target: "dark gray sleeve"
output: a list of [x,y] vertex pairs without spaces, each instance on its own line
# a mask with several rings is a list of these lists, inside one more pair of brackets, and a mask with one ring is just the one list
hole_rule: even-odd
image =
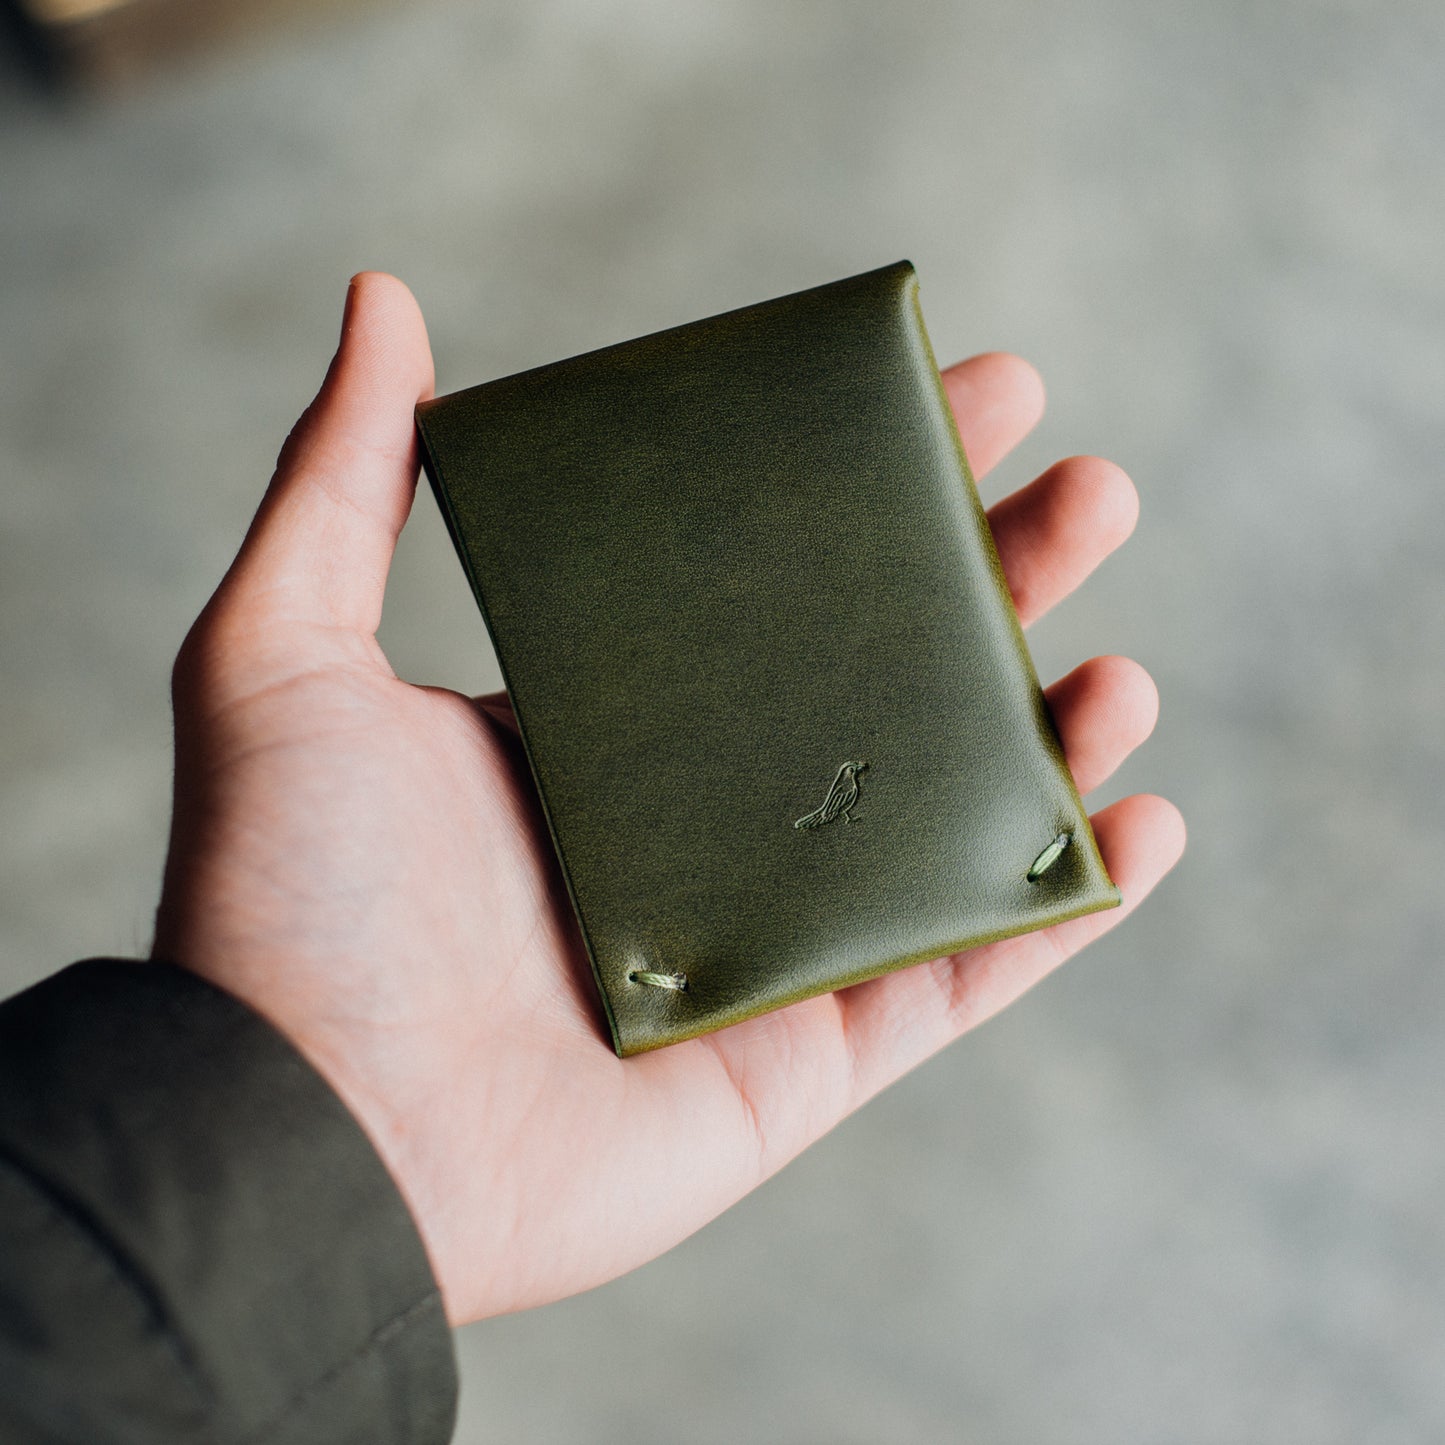
[[377,1153],[333,1091],[278,1032],[236,1000],[182,970],[161,964],[97,960],[74,966],[0,1005],[0,1437],[7,1445],[213,1442],[217,1445],[440,1445],[452,1435],[457,1383],[451,1340],[440,1297],[413,1220]]

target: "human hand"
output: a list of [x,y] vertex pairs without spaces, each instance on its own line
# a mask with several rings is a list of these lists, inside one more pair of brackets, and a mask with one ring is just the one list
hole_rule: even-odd
[[[401,282],[371,273],[352,283],[340,347],[317,398],[297,424],[238,557],[187,638],[175,665],[176,808],[153,955],[189,967],[268,1017],[329,1081],[373,1139],[414,1213],[454,1324],[546,1302],[602,1283],[667,1250],[757,1185],[884,1086],[1004,1006],[1132,910],[1177,859],[1184,844],[1181,818],[1164,799],[1135,795],[1098,813],[1093,827],[1124,906],[883,977],[657,1052],[619,1061],[607,1041],[587,963],[505,697],[471,698],[398,680],[376,641],[386,575],[419,473],[412,408],[433,386],[422,316]],[[1074,457],[994,507],[989,517],[1020,616],[1027,625],[1078,585],[1132,530],[1138,502],[1130,482],[1109,462]],[[1158,699],[1147,673],[1124,658],[1093,658],[1048,689],[1049,702],[1081,793],[1100,785],[1153,728]],[[974,468],[981,476],[1028,433],[1044,405],[1038,377],[1017,358],[992,353],[951,368],[944,381]]]

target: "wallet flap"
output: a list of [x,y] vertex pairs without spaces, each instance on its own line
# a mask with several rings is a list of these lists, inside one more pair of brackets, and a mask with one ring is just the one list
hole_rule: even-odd
[[907,262],[475,387],[417,408],[427,469],[491,633],[620,1054],[668,1044],[879,973],[1117,904],[1037,682],[921,320],[914,269]]

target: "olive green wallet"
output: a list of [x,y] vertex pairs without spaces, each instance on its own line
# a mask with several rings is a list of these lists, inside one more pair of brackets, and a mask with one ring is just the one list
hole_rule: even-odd
[[901,967],[1117,905],[1119,897],[1105,870],[1043,699],[923,326],[913,268],[906,262],[477,386],[418,406],[425,466],[492,637],[618,1053],[625,1055],[685,1039]]

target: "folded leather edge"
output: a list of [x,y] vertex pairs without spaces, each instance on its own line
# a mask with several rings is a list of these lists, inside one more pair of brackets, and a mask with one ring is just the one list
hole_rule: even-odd
[[624,1057],[623,1039],[598,963],[563,850],[560,845],[529,739],[524,711],[516,707],[514,693],[507,670],[505,649],[498,637],[470,551],[463,539],[440,462],[428,433],[426,412],[444,398],[418,405],[415,416],[420,441],[422,463],[492,645],[513,710],[520,739],[552,847],[552,856],[563,880],[593,976],[614,1051]]
[[1041,739],[1049,752],[1074,804],[1093,860],[1112,891],[1112,897],[1080,908],[1071,918],[1121,906],[1123,896],[1109,874],[1093,832],[1091,821],[1068,763],[1056,724],[1052,718],[1008,583],[959,428],[945,388],[923,314],[918,277],[910,265],[908,292],[917,339],[921,344],[934,382],[936,402],[953,438],[958,464],[971,511],[1014,637],[1020,664],[1027,669],[1035,702]]

